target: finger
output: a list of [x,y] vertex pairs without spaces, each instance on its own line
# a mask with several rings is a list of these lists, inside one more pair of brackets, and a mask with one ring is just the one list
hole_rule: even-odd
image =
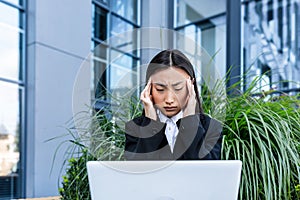
[[195,97],[196,96],[194,84],[196,84],[194,82],[194,78],[193,80],[190,80],[190,92],[191,96]]
[[153,105],[154,103],[153,102],[153,98],[151,94],[149,97],[149,98],[152,103]]
[[190,98],[190,91],[189,82],[188,84],[189,79],[186,79],[187,92],[188,92],[184,106],[185,108],[187,106]]
[[189,95],[188,95],[185,102],[183,107],[186,108],[188,106],[189,100]]
[[140,96],[140,99],[145,102],[145,101],[147,97],[147,93],[146,95],[147,91],[147,87],[145,87]]
[[189,97],[192,95],[191,82],[190,78],[189,80],[188,78],[187,81],[188,93]]
[[151,83],[150,80],[150,78],[142,93],[145,98],[149,95],[146,93],[149,93],[150,83]]
[[140,99],[144,99],[145,98],[145,94],[146,88],[143,88],[145,89],[141,92]]
[[147,93],[150,97],[151,87],[152,87],[151,78],[149,78],[149,80],[146,87],[147,87]]
[[145,96],[145,94],[148,90],[150,83],[151,79],[149,79],[149,80],[142,92],[141,95]]
[[152,105],[151,94],[150,95],[151,89],[151,78],[150,78],[146,86],[142,92],[140,97],[141,101],[145,104],[143,105]]

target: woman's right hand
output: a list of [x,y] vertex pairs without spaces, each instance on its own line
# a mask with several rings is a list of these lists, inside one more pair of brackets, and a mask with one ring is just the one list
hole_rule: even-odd
[[151,78],[149,78],[149,80],[146,86],[142,92],[140,96],[140,100],[141,100],[144,106],[145,114],[145,116],[154,120],[158,119],[157,118],[156,112],[152,99],[152,95],[150,94],[151,90]]

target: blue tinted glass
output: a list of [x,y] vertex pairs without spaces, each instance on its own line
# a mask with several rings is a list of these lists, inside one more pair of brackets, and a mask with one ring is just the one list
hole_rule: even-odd
[[23,0],[4,0],[4,1],[17,5],[23,6]]
[[102,4],[107,5],[109,0],[96,0]]
[[132,25],[117,17],[113,16],[112,17],[110,36],[111,35],[109,42],[111,45],[117,48],[127,52],[131,52],[137,48],[137,34],[134,30],[133,32],[134,28],[133,25]]
[[17,27],[22,28],[22,20],[23,14],[17,9],[0,2],[0,24],[5,24],[9,26]]
[[226,11],[226,1],[224,0],[201,0],[195,1],[178,0],[174,3],[176,3],[175,10],[176,14],[175,19],[176,19],[175,24],[175,26],[179,26],[187,24],[191,22],[194,22],[198,20],[208,18]]
[[111,5],[112,11],[113,11],[118,14],[132,22],[137,23],[137,19],[138,9],[137,11],[138,5],[138,1],[136,0],[125,0],[127,1],[121,0],[111,0]]
[[106,63],[95,59],[93,62],[94,71],[93,76],[92,95],[93,93],[92,97],[94,97],[97,99],[104,97],[106,93],[107,84],[106,79],[107,76],[106,75],[107,72]]
[[13,29],[13,28],[0,25],[0,77],[16,80],[22,80],[22,63],[23,59],[22,52],[23,48],[22,46],[23,34],[22,34],[17,30]]
[[94,7],[93,16],[93,23],[94,23],[92,27],[93,27],[93,34],[95,38],[105,41],[107,37],[107,11],[97,6]]
[[132,57],[118,52],[116,51],[111,51],[111,55],[113,58],[109,68],[110,74],[109,80],[110,82],[110,88],[114,93],[119,95],[121,96],[126,93],[130,90],[137,86],[137,77],[136,66],[138,61]]

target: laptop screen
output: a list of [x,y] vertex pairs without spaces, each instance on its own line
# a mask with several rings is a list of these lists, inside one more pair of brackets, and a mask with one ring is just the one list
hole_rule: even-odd
[[110,199],[127,199],[134,200],[141,199],[146,200],[169,199],[184,200],[188,199],[215,200],[230,200],[237,199],[240,180],[242,161],[91,161],[87,163],[88,174],[91,194],[93,200]]

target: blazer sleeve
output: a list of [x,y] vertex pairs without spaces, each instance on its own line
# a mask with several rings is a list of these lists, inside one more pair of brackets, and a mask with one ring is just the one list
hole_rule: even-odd
[[124,155],[127,160],[144,160],[148,158],[155,159],[154,152],[164,147],[168,144],[164,133],[165,127],[165,123],[160,122],[146,117],[145,116],[141,116],[130,121],[125,124],[125,135],[126,139],[125,144],[125,151]]
[[199,153],[199,158],[205,160],[219,160],[221,159],[222,139],[223,139],[222,132],[222,127],[223,129],[222,123],[215,119],[207,117],[206,115],[206,123],[205,127],[206,133],[201,146]]

